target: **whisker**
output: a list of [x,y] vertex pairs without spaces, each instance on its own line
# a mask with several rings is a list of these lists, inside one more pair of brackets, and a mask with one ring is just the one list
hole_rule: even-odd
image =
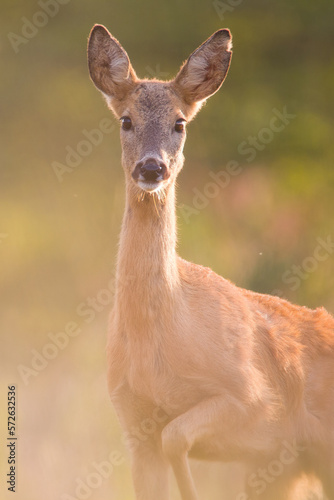
[[154,191],[152,194],[153,198],[153,200],[156,212],[158,216],[159,218],[160,216],[160,212],[159,214],[158,208],[156,202],[156,197]]

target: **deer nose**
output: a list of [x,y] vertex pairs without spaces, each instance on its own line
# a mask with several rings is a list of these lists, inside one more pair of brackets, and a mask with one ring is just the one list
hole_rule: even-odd
[[156,181],[163,171],[163,169],[162,165],[160,165],[152,161],[148,161],[143,164],[139,166],[140,175],[144,178],[145,181],[152,182]]
[[131,175],[136,182],[144,182],[153,183],[161,181],[168,179],[169,175],[166,164],[161,161],[157,158],[151,157],[137,163]]
[[145,164],[140,168],[140,172],[146,181],[156,181],[162,171],[162,167],[158,165],[154,164]]

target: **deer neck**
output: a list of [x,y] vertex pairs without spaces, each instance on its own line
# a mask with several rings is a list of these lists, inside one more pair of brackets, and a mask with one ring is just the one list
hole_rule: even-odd
[[148,331],[147,325],[165,321],[171,314],[176,295],[179,288],[179,277],[177,264],[176,247],[175,185],[171,184],[166,188],[163,201],[159,200],[158,195],[146,193],[142,200],[133,191],[131,184],[127,189],[125,213],[121,232],[117,268],[116,303],[120,318],[127,323],[128,327]]

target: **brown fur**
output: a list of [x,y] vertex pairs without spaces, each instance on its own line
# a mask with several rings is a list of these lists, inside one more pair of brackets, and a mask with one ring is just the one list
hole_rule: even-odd
[[[299,451],[295,459],[272,484],[268,484],[265,499],[291,500],[298,478],[310,474],[320,478],[329,498],[334,499],[334,434],[333,427],[334,405],[334,318],[323,309],[312,310],[294,305],[279,298],[243,290],[208,269],[182,260],[176,253],[175,180],[182,167],[185,133],[176,133],[173,128],[177,118],[192,119],[206,98],[219,89],[226,75],[231,57],[231,36],[227,29],[218,31],[191,55],[173,81],[165,82],[138,79],[123,48],[102,26],[96,26],[91,33],[88,52],[91,77],[118,118],[125,116],[132,118],[131,131],[121,131],[122,159],[126,182],[126,203],[117,264],[117,288],[114,308],[111,315],[108,345],[108,378],[110,394],[132,450],[133,477],[137,500],[168,500],[168,467],[172,465],[183,500],[196,500],[197,496],[189,467],[188,456],[212,460],[243,461],[251,472],[267,466],[285,443],[298,443]],[[144,163],[148,159],[164,163],[169,174],[153,188],[135,181],[131,175],[138,162]],[[154,426],[141,440],[136,439],[134,430],[146,426],[148,421]],[[256,490],[248,481],[248,499],[258,498]]]

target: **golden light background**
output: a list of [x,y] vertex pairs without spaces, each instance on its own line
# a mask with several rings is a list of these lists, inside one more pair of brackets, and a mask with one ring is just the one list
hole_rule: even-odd
[[[123,174],[120,164],[119,126],[89,79],[86,61],[86,40],[93,24],[102,22],[126,49],[139,76],[170,79],[190,53],[218,28],[230,27],[235,42],[231,70],[220,92],[212,97],[188,129],[185,165],[178,182],[179,252],[184,258],[210,267],[238,285],[265,293],[277,293],[294,302],[312,307],[323,305],[334,314],[334,236],[333,215],[334,193],[334,117],[333,1],[306,2],[302,0],[258,1],[149,0],[145,1],[67,0],[2,0],[0,22],[1,94],[0,250],[1,280],[1,363],[0,448],[1,497],[19,500],[133,499],[128,457],[117,420],[107,394],[105,356],[107,318],[112,303],[113,275],[124,202]],[[195,475],[204,498],[224,500],[242,492],[238,469],[215,465],[209,467],[194,463]],[[17,494],[7,492],[7,385],[17,386]],[[238,165],[237,173],[227,175],[232,162]]]

